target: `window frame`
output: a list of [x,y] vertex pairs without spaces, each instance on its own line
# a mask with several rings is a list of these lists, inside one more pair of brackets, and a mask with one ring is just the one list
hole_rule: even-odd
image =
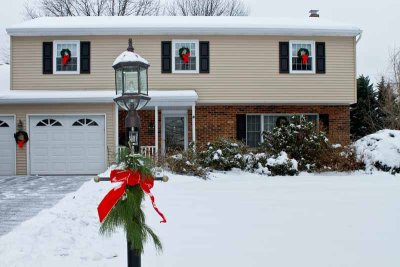
[[260,143],[264,142],[263,135],[264,130],[265,132],[264,121],[264,117],[267,116],[278,116],[276,117],[283,116],[287,117],[298,116],[315,116],[318,118],[316,119],[317,125],[317,129],[319,132],[319,113],[250,113],[246,114],[246,145],[248,145],[248,138],[247,117],[250,116],[260,116]]
[[[292,74],[315,74],[316,72],[316,58],[315,41],[309,40],[290,40],[289,43],[289,73]],[[292,57],[293,59],[292,52],[293,48],[293,44],[311,44],[312,60],[312,69],[311,71],[307,70],[293,70]]]
[[[80,48],[80,41],[78,40],[54,40],[53,43],[53,74],[69,75],[74,74],[80,74]],[[57,71],[57,46],[63,44],[72,44],[77,45],[77,70],[75,71]]]
[[[199,72],[199,59],[200,61],[199,54],[199,40],[179,39],[175,39],[173,40],[172,41],[171,55],[172,57],[172,73],[183,74],[198,74]],[[193,43],[195,44],[196,54],[196,70],[176,70],[175,67],[175,48],[177,43]]]

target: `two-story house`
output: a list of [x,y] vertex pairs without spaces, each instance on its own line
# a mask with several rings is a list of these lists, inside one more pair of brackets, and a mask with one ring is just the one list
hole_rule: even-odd
[[[103,171],[124,136],[124,111],[119,111],[113,100],[115,93],[115,74],[112,65],[116,57],[127,48],[129,38],[133,38],[135,51],[150,62],[148,79],[150,102],[140,113],[142,121],[141,132],[142,145],[161,153],[172,148],[186,148],[191,141],[207,142],[222,136],[241,140],[253,147],[262,141],[262,132],[270,130],[280,121],[290,116],[302,114],[328,132],[334,142],[349,143],[349,105],[356,101],[356,44],[361,32],[360,28],[325,21],[316,17],[300,20],[247,17],[61,17],[53,18],[48,17],[27,21],[6,29],[11,38],[11,62],[9,91],[0,93],[0,135],[1,155],[0,174],[93,174]],[[29,134],[29,142],[22,148],[17,148],[12,135],[19,126]],[[190,55],[182,55],[183,49]]]

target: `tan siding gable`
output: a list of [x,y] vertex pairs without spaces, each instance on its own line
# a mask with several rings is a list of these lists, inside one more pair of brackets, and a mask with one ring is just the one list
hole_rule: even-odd
[[[307,38],[301,37],[241,36],[180,36],[175,38],[170,36],[133,36],[136,51],[150,62],[149,83],[150,89],[165,90],[193,89],[197,91],[200,103],[242,103],[246,102],[269,103],[351,103],[355,101],[355,42],[353,37],[319,37]],[[122,51],[126,49],[128,36],[85,36],[73,37],[12,37],[12,84],[14,90],[28,89],[45,90],[114,90],[114,72],[111,66],[114,60]],[[91,74],[71,75],[42,75],[42,41],[67,40],[74,40],[91,41]],[[173,39],[198,39],[210,42],[210,74],[161,74],[161,42]],[[326,74],[279,74],[279,41],[302,40],[326,41]]]

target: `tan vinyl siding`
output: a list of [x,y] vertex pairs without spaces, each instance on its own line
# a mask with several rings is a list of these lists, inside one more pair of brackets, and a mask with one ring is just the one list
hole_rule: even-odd
[[[48,114],[52,115],[61,114],[65,115],[82,114],[91,114],[106,115],[106,145],[109,151],[113,153],[115,150],[115,131],[116,127],[115,114],[115,108],[114,104],[36,104],[19,104],[8,105],[0,104],[0,114],[16,114],[16,123],[17,125],[20,119],[23,123],[25,130],[29,133],[26,128],[27,124],[26,120],[27,114],[32,115],[43,115]],[[17,148],[16,163],[17,175],[27,175],[27,148],[26,146],[22,149]]]
[[[259,36],[183,36],[172,37],[168,36],[133,36],[135,51],[150,61],[149,84],[150,90],[165,90],[193,89],[197,91],[200,103],[241,103],[245,102],[270,103],[291,103],[295,102],[304,103],[351,103],[355,101],[355,42],[353,37],[311,37]],[[111,66],[115,58],[126,49],[128,36],[82,36],[78,37],[12,37],[12,60],[13,89],[66,90],[107,90],[114,89],[114,72]],[[42,75],[42,41],[71,40],[91,41],[91,74],[71,75]],[[161,41],[168,41],[173,39],[179,39],[202,40],[210,42],[210,74],[161,74]],[[326,74],[279,74],[279,41],[288,41],[291,40],[310,40],[326,42]]]

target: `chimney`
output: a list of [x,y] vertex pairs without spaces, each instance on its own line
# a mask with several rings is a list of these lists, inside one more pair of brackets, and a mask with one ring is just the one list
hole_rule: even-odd
[[310,13],[309,17],[312,18],[319,18],[320,17],[319,12],[319,10],[310,10],[309,13]]

